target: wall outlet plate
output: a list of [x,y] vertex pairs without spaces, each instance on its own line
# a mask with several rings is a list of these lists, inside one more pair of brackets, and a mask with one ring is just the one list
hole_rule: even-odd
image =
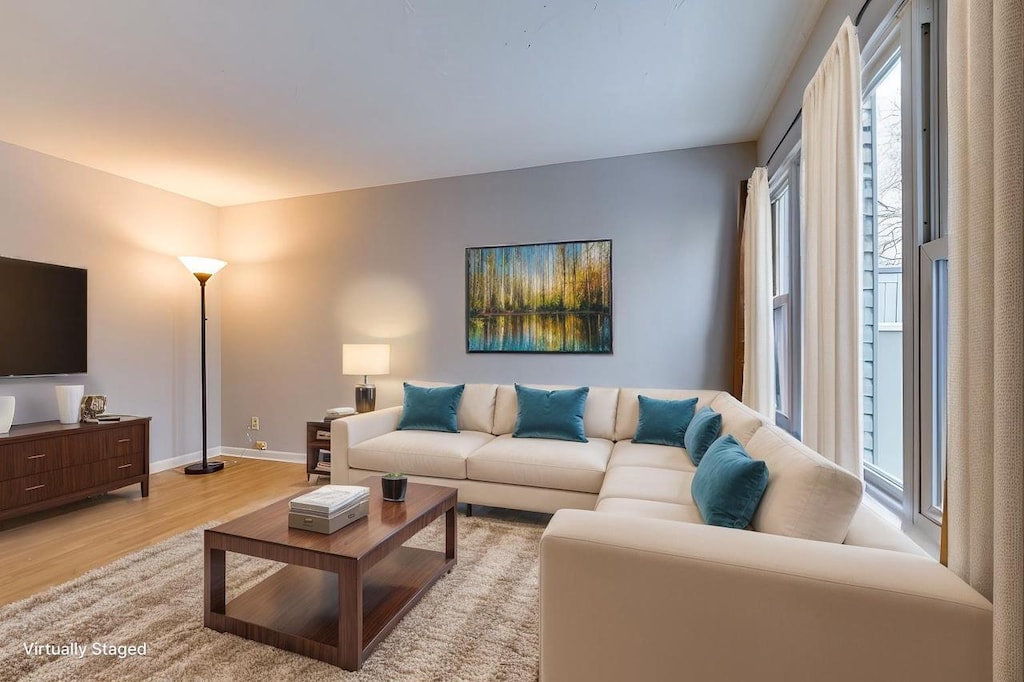
[[260,421],[258,416],[252,416],[250,422],[250,430],[260,430]]
[[257,450],[259,450],[263,451],[267,450],[267,441],[258,440],[256,441],[255,442],[255,446]]

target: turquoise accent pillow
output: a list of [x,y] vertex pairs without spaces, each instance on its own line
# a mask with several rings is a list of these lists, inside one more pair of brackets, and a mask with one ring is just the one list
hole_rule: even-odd
[[693,419],[698,398],[679,400],[661,400],[639,395],[639,415],[637,428],[632,442],[639,443],[684,447],[684,438],[687,428]]
[[518,404],[518,414],[512,436],[518,438],[545,438],[581,442],[589,442],[585,436],[583,420],[584,410],[590,387],[560,390],[547,390],[530,388],[515,384]]
[[402,414],[397,429],[402,430],[423,430],[458,433],[457,412],[465,386],[464,384],[438,387],[421,387],[404,383],[404,394]]
[[706,524],[741,529],[749,526],[767,486],[769,474],[765,461],[753,460],[733,435],[727,435],[716,440],[704,455],[691,483],[691,494]]
[[690,458],[694,465],[699,465],[704,454],[720,435],[722,428],[722,416],[707,406],[696,413],[686,430],[684,444]]

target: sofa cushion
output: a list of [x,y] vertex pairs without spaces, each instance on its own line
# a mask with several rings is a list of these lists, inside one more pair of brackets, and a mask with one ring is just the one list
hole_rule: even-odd
[[613,443],[595,437],[584,443],[560,440],[538,439],[518,439],[506,434],[494,439],[469,455],[466,463],[467,477],[474,480],[593,493],[600,491]]
[[704,523],[697,506],[689,504],[678,504],[654,501],[619,498],[606,498],[599,501],[595,511],[620,515],[659,519],[700,524]]
[[665,502],[677,504],[694,504],[690,489],[694,472],[647,467],[619,466],[609,470],[601,487],[599,499],[620,498]]
[[[494,413],[497,384],[479,384],[467,383],[457,412],[458,426],[459,431],[475,431],[488,433],[492,431],[494,423]],[[418,380],[412,380],[407,383],[417,386],[430,387],[447,386],[452,384]]]
[[740,444],[746,447],[750,439],[757,430],[768,423],[764,417],[744,404],[727,392],[720,392],[711,403],[710,407],[722,415],[722,434],[733,434]]
[[862,481],[774,426],[766,426],[757,430],[747,445],[747,450],[753,458],[765,461],[770,473],[769,482],[760,505],[752,521],[753,528],[758,531],[815,540],[841,543],[845,538],[852,519],[860,504],[863,491]]
[[685,435],[684,445],[691,460],[695,466],[699,464],[704,454],[708,449],[721,435],[722,427],[722,416],[708,406],[701,409],[694,417]]
[[616,409],[614,439],[618,441],[632,439],[636,431],[639,417],[639,407],[638,398],[640,394],[653,398],[665,400],[682,400],[696,397],[698,400],[695,409],[698,410],[712,402],[721,392],[716,390],[660,389],[652,388],[624,388],[619,389]]
[[352,468],[389,472],[400,472],[408,474],[457,479],[465,479],[467,474],[466,459],[467,455],[494,439],[491,434],[471,431],[453,432],[411,431],[393,431],[365,441],[349,448],[348,453],[349,464]]
[[638,398],[638,423],[633,442],[640,443],[683,447],[686,431],[694,416],[697,397],[681,400],[667,400],[652,398],[641,394]]
[[[619,389],[613,388],[590,386],[584,411],[584,433],[587,438],[599,438],[614,441],[616,408],[618,401]],[[518,412],[515,388],[511,385],[499,385],[496,394],[494,424],[492,431],[495,435],[508,434],[513,432]],[[545,385],[530,384],[529,387],[550,390],[557,389],[576,388],[571,386]],[[635,423],[628,437],[631,438],[635,429]]]
[[627,466],[650,467],[693,472],[695,468],[685,448],[637,443],[627,440],[623,440],[615,443],[608,466],[609,470],[621,466]]
[[589,389],[588,387],[558,390],[537,389],[515,385],[517,397],[517,416],[513,436],[519,438],[542,438],[583,442],[587,442],[583,424],[583,415]]
[[769,472],[765,462],[752,459],[733,435],[725,435],[715,441],[702,458],[693,479],[691,489],[693,498],[707,524],[738,529],[747,528],[760,502],[768,482]]
[[402,430],[423,430],[447,432],[453,433],[458,432],[457,412],[465,388],[464,384],[447,386],[429,387],[416,386],[406,382],[403,387],[404,392],[402,413],[397,429]]

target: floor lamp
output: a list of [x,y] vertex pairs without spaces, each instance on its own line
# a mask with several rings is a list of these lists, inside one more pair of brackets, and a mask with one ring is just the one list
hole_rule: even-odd
[[224,466],[223,462],[207,462],[207,404],[206,321],[205,287],[207,281],[227,264],[223,261],[210,258],[183,256],[179,258],[188,270],[199,280],[201,295],[201,363],[202,406],[202,461],[186,466],[184,470],[186,474],[207,474],[221,470]]

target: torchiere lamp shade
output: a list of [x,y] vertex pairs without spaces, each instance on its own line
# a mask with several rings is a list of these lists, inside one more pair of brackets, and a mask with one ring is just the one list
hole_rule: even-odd
[[385,375],[390,373],[390,344],[343,344],[342,372],[346,375],[363,375],[363,383],[356,386],[356,411],[360,413],[373,411],[375,407],[375,399],[376,387],[367,381],[367,377],[371,375]]

